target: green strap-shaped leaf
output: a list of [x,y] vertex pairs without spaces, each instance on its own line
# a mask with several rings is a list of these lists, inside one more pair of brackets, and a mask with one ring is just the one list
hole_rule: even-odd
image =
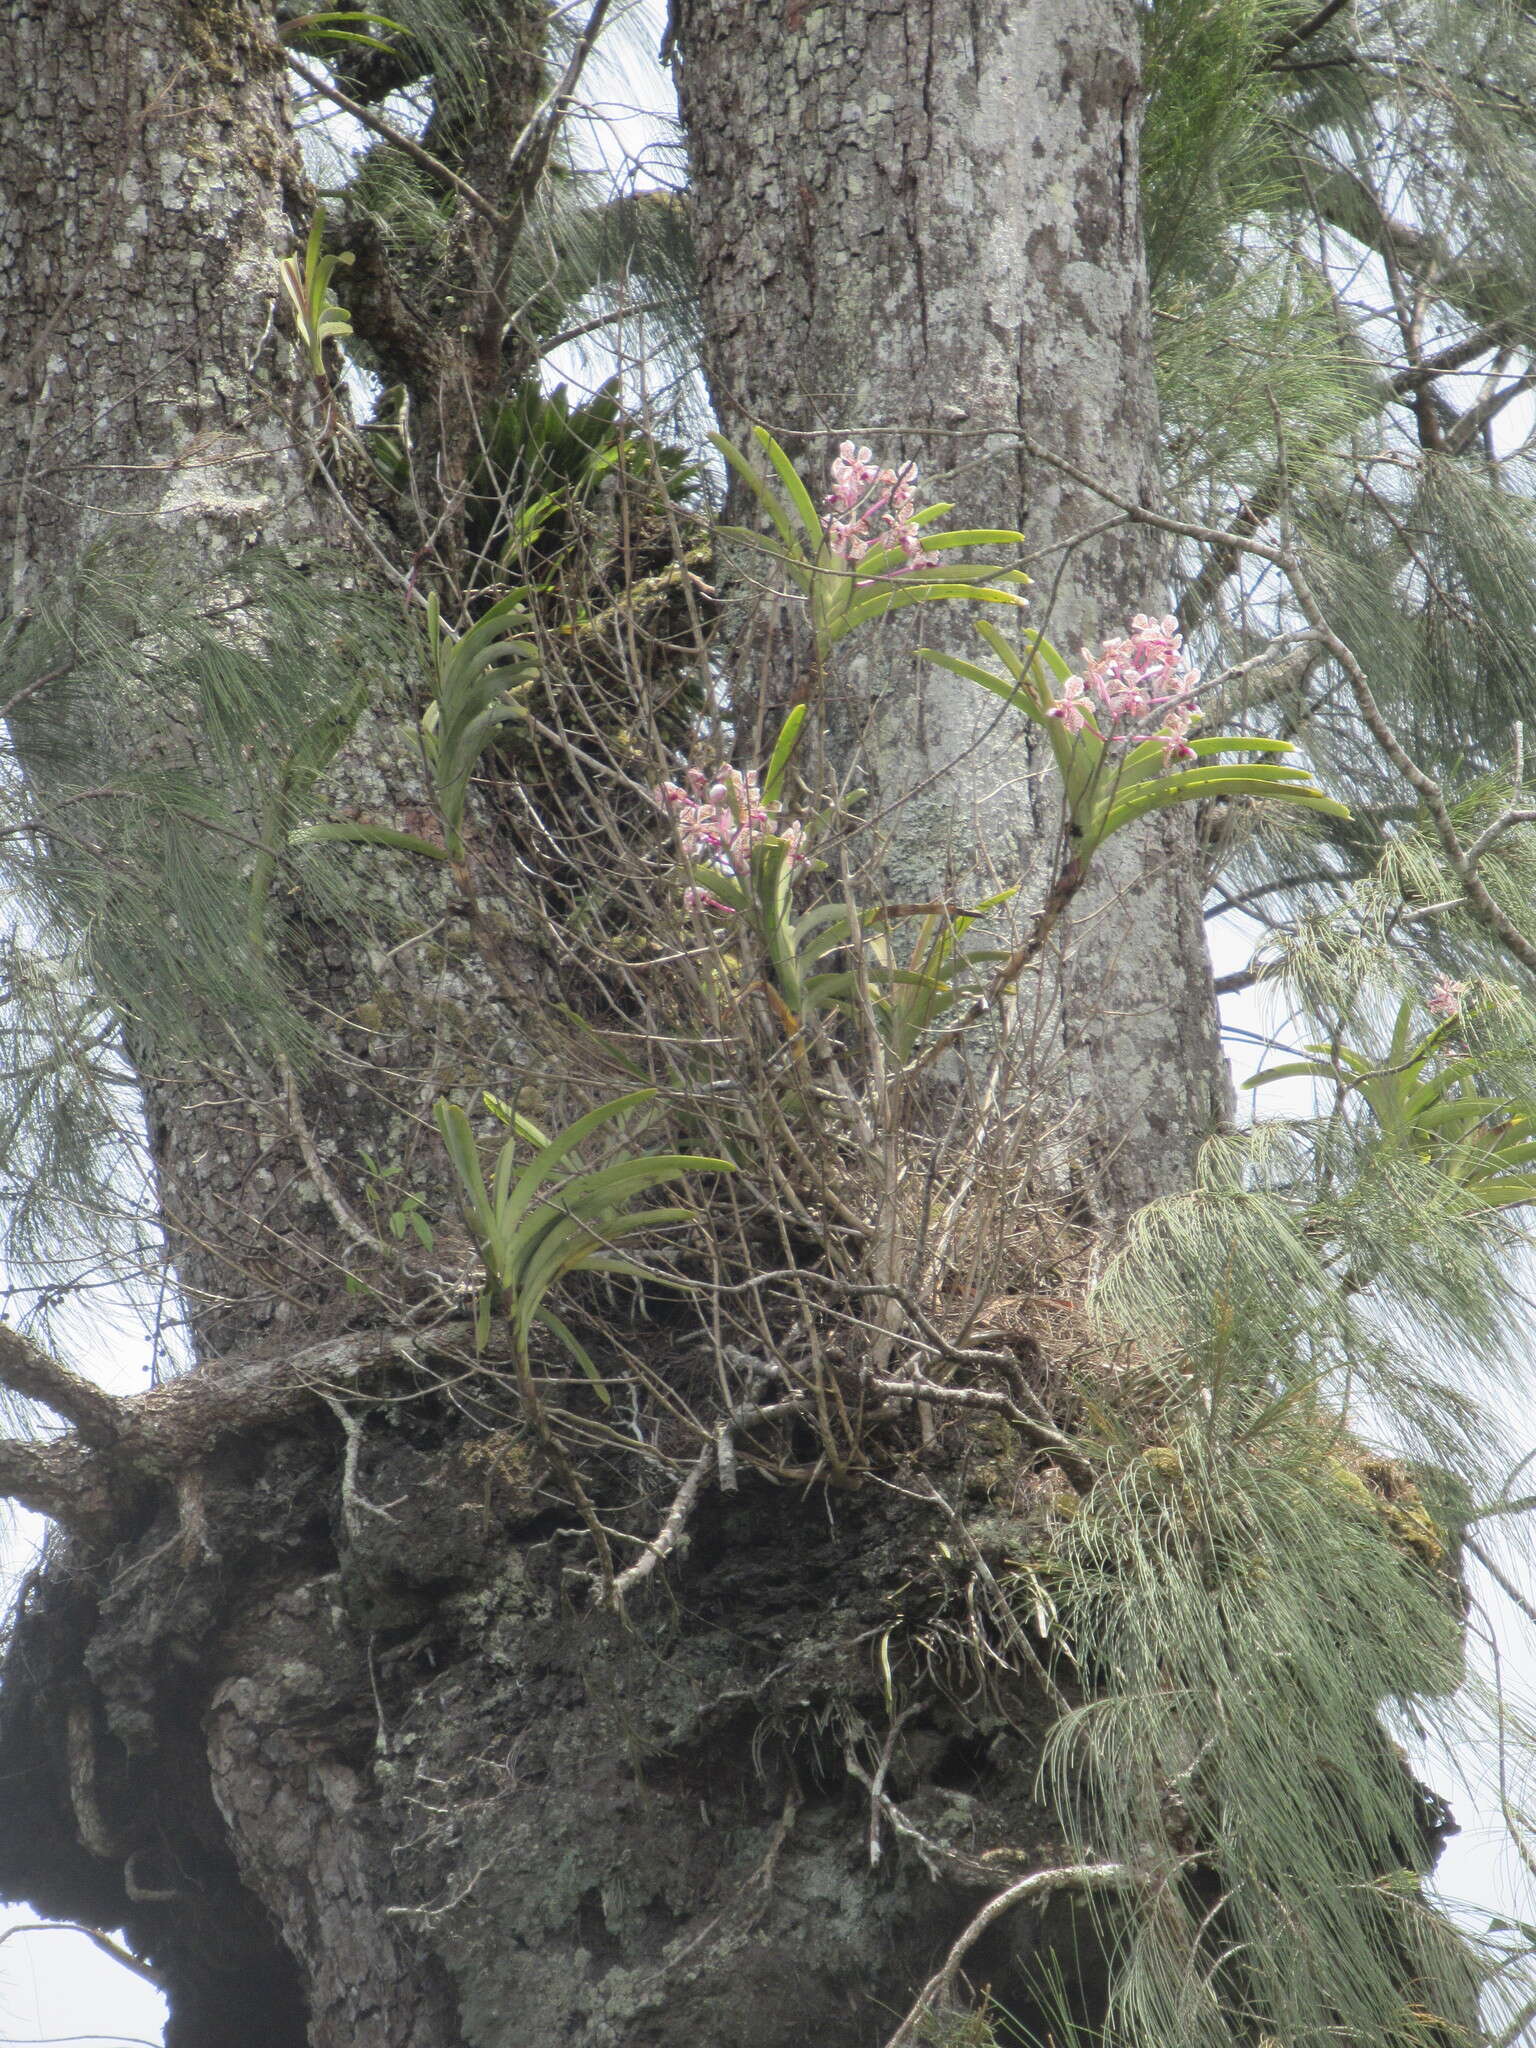
[[[738,477],[749,489],[772,520],[792,560],[800,554],[793,526],[781,502],[747,460],[725,436],[712,432],[707,437]],[[749,540],[759,538],[748,533]]]
[[1223,735],[1193,738],[1186,742],[1193,753],[1199,758],[1214,758],[1228,753],[1252,751],[1282,754],[1292,752],[1291,742],[1275,738]]
[[1248,1078],[1242,1085],[1246,1089],[1253,1089],[1276,1082],[1297,1078],[1312,1078],[1335,1081],[1338,1077],[1334,1069],[1320,1061],[1298,1061],[1285,1063],[1264,1070]]
[[915,650],[917,656],[976,684],[1036,721],[1043,722],[1044,708],[1033,700],[1025,683],[996,675],[979,665],[948,653],[923,646]]
[[446,1098],[440,1098],[434,1106],[434,1118],[469,1205],[476,1234],[484,1250],[494,1250],[497,1235],[496,1218],[487,1197],[472,1129],[464,1110]]
[[553,1311],[546,1308],[539,1311],[536,1320],[556,1338],[572,1356],[591,1383],[604,1406],[612,1406],[612,1401],[599,1370],[589,1354],[576,1338],[562,1318]]
[[520,1276],[514,1326],[525,1337],[541,1311],[543,1299],[560,1280],[573,1272],[586,1269],[626,1239],[663,1225],[692,1219],[692,1211],[668,1207],[634,1212],[626,1217],[603,1212],[589,1222],[565,1224],[547,1233]]
[[1022,656],[1015,651],[997,626],[990,620],[979,618],[972,623],[978,635],[996,653],[1010,673],[1021,677],[1029,667],[1039,664],[1059,684],[1064,683],[1073,672],[1070,665],[1043,633],[1029,633],[1026,654]]
[[694,864],[688,869],[693,886],[706,889],[731,910],[739,914],[751,908],[751,898],[737,877],[710,866]]
[[[964,547],[985,545],[1024,546],[1026,537],[1018,531],[1006,529],[959,529],[945,531],[936,534],[924,533],[923,544],[925,550],[949,550]],[[1026,584],[1031,580],[1020,572],[1014,571]]]
[[756,426],[753,430],[754,439],[768,456],[803,527],[808,553],[814,553],[820,548],[823,537],[823,525],[820,513],[793,464],[780,444],[764,427]]
[[568,1126],[534,1158],[508,1199],[509,1221],[513,1226],[562,1160],[604,1125],[654,1100],[655,1088],[642,1088],[618,1097],[591,1110]]
[[[974,545],[1021,544],[1024,536],[1012,532],[977,529],[949,531],[922,535],[924,551],[943,552]],[[920,580],[926,572],[918,570],[902,571],[907,556],[900,546],[887,546],[869,552],[855,567],[858,577],[873,577],[900,571]],[[944,569],[946,580],[966,580],[1005,579],[1025,587],[1032,581],[1021,571],[996,565],[956,565]]]
[[788,766],[806,719],[808,706],[802,703],[793,707],[785,718],[773,748],[761,787],[763,798],[768,804],[779,801]]
[[1202,798],[1251,796],[1314,809],[1326,815],[1348,819],[1348,807],[1324,795],[1303,770],[1257,765],[1247,769],[1218,767],[1179,771],[1157,781],[1143,783],[1122,800],[1112,802],[1084,836],[1085,850],[1092,851],[1110,834],[1152,810]]
[[944,580],[919,582],[909,579],[854,601],[828,629],[829,638],[834,643],[859,626],[874,621],[889,612],[919,603],[960,599],[1016,606],[1020,601],[1015,593],[997,587],[966,581],[957,573]]

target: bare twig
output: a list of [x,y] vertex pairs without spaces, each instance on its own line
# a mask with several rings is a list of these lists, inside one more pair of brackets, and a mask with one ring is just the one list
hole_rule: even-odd
[[916,1825],[884,1791],[877,1777],[872,1778],[849,1749],[843,1757],[847,1772],[869,1792],[872,1810],[871,1843],[872,1861],[876,1846],[873,1828],[875,1814],[883,1816],[897,1836],[910,1844],[930,1875],[937,1880],[961,1881],[974,1885],[994,1882],[998,1873],[995,1864],[986,1864],[937,1840]]
[[902,1709],[893,1718],[885,1737],[873,1779],[863,1779],[863,1773],[850,1761],[850,1768],[867,1784],[870,1794],[870,1812],[868,1828],[868,1857],[871,1868],[878,1867],[882,1854],[879,1825],[882,1806],[889,1803],[885,1798],[884,1787],[901,1729],[918,1712],[918,1705],[913,1703]]
[[323,1391],[319,1396],[335,1416],[343,1431],[345,1442],[342,1481],[342,1516],[348,1536],[355,1537],[357,1528],[357,1511],[362,1510],[398,1526],[392,1510],[404,1505],[405,1497],[401,1496],[387,1506],[371,1501],[364,1496],[358,1484],[358,1471],[363,1435],[363,1423],[337,1398]]
[[387,1260],[392,1257],[390,1247],[358,1218],[347,1203],[321,1158],[304,1114],[294,1073],[286,1059],[279,1059],[279,1071],[284,1085],[287,1123],[318,1194],[344,1234],[356,1245]]
[[[656,1535],[645,1541],[641,1556],[613,1578],[608,1598],[619,1606],[627,1593],[653,1573],[683,1542],[688,1522],[710,1473],[720,1465],[720,1438],[713,1437],[703,1446],[678,1488]],[[804,1409],[806,1396],[796,1395],[762,1407],[747,1402],[736,1408],[722,1428],[723,1433],[775,1420]]]
[[1469,1534],[1463,1533],[1462,1544],[1479,1562],[1502,1591],[1529,1622],[1536,1626],[1536,1606],[1520,1590],[1489,1554],[1485,1547]]
[[873,1392],[932,1403],[936,1407],[980,1409],[998,1413],[1039,1448],[1051,1454],[1080,1492],[1094,1484],[1092,1469],[1069,1438],[1044,1421],[1028,1414],[1011,1395],[993,1390],[950,1385],[929,1379],[913,1370],[899,1376],[864,1374],[864,1384]]
[[158,1988],[162,1986],[163,1979],[152,1967],[100,1930],[82,1923],[70,1921],[17,1923],[0,1933],[0,1945],[15,1936],[49,1932],[71,1933],[82,1936],[115,1962]]

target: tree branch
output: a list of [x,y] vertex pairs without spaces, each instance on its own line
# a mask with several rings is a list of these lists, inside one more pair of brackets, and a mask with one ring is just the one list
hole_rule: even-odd
[[577,85],[609,11],[611,0],[595,0],[588,22],[578,38],[561,79],[541,109],[529,121],[512,146],[507,170],[518,172],[505,215],[500,217],[496,269],[479,338],[479,356],[488,373],[500,360],[505,314],[503,298],[513,256],[561,127],[570,108]]
[[721,1426],[718,1435],[705,1444],[682,1481],[655,1536],[645,1541],[641,1557],[614,1577],[607,1596],[617,1612],[622,1609],[623,1597],[653,1571],[682,1544],[687,1524],[710,1472],[719,1468],[724,1491],[726,1470],[733,1470],[734,1448],[731,1442],[733,1432],[802,1411],[805,1397],[794,1395],[763,1407],[750,1402],[739,1405]]
[[1529,338],[1535,299],[1528,279],[1491,265],[1479,267],[1458,258],[1433,232],[1407,223],[1390,214],[1380,196],[1356,173],[1314,158],[1290,157],[1291,171],[1320,223],[1335,228],[1396,265],[1426,288],[1433,299],[1455,307],[1473,321],[1508,327],[1510,339]]
[[1262,68],[1272,68],[1289,52],[1302,45],[1323,29],[1348,4],[1348,0],[1326,0],[1311,17],[1274,37],[1264,48]]
[[0,1944],[7,1942],[14,1936],[48,1932],[70,1933],[82,1936],[115,1962],[157,1988],[163,1988],[164,1980],[156,1970],[100,1930],[80,1922],[66,1921],[44,1921],[35,1923],[17,1923],[0,1933]]
[[114,1446],[122,1434],[124,1410],[119,1402],[9,1325],[0,1324],[0,1384],[44,1407],[72,1427],[82,1442],[96,1449]]
[[[1288,478],[1279,466],[1245,498],[1234,516],[1229,543],[1214,550],[1185,588],[1177,606],[1181,630],[1188,636],[1202,621],[1222,584],[1234,573],[1246,549],[1245,543],[1277,514],[1285,502]],[[1506,317],[1483,325],[1461,339],[1394,372],[1382,388],[1383,404],[1425,392],[1439,377],[1455,373],[1490,350],[1508,345],[1518,330],[1518,322]],[[1454,439],[1460,425],[1453,414],[1449,427],[1448,444],[1458,451],[1461,444]]]
[[474,1333],[469,1322],[455,1322],[423,1335],[388,1329],[354,1333],[297,1351],[217,1361],[141,1395],[114,1399],[0,1325],[0,1380],[74,1423],[75,1434],[47,1444],[0,1438],[0,1495],[82,1533],[101,1535],[147,1483],[172,1481],[228,1440],[263,1430],[317,1401],[353,1386],[366,1372],[393,1365],[429,1371],[432,1360],[471,1354]]
[[100,1530],[109,1524],[116,1501],[95,1456],[69,1440],[54,1444],[28,1443],[0,1437],[0,1495],[27,1509],[77,1531]]

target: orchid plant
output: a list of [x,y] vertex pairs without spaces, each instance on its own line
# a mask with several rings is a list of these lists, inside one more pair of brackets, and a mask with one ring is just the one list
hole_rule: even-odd
[[[690,882],[683,892],[684,907],[710,919],[738,921],[756,937],[788,1028],[796,1031],[807,1016],[823,1009],[853,1009],[861,977],[852,966],[826,963],[853,944],[856,932],[868,943],[861,969],[880,1033],[900,1063],[908,1061],[925,1032],[938,1024],[960,999],[977,991],[971,969],[993,955],[971,954],[961,944],[969,928],[1016,893],[1006,889],[966,912],[937,908],[894,914],[881,905],[853,911],[844,903],[817,901],[798,913],[794,899],[795,874],[818,866],[809,849],[812,827],[784,815],[784,781],[807,714],[802,704],[787,717],[760,783],[754,770],[688,768],[681,782],[663,782],[655,795],[671,815]],[[903,959],[897,957],[891,928],[913,920],[917,928]]]
[[741,529],[722,529],[776,556],[806,599],[820,658],[850,631],[911,604],[960,599],[1018,607],[1026,603],[1019,590],[1030,580],[1017,570],[984,565],[945,563],[942,558],[955,550],[980,545],[1020,546],[1025,538],[1018,531],[995,529],[934,530],[934,523],[954,509],[949,503],[915,504],[916,466],[877,468],[871,450],[845,440],[832,466],[832,487],[819,510],[781,445],[764,428],[756,427],[753,440],[772,468],[777,488],[725,437],[713,433],[711,442],[766,513],[774,528],[773,540]]
[[302,259],[294,253],[279,260],[278,269],[279,282],[288,300],[299,339],[314,377],[325,378],[324,342],[349,338],[353,332],[348,314],[331,292],[331,279],[338,266],[353,264],[351,252],[325,253],[323,247],[325,224],[324,208],[316,209]]
[[806,707],[800,704],[787,716],[760,782],[756,773],[727,766],[711,773],[696,767],[686,770],[682,782],[665,782],[655,791],[659,802],[671,812],[683,863],[691,879],[682,896],[685,908],[707,916],[741,920],[760,942],[777,989],[797,1024],[813,988],[808,969],[836,940],[809,954],[808,944],[826,920],[821,913],[846,915],[839,906],[821,905],[797,919],[793,899],[793,874],[810,863],[805,823],[783,818],[783,789],[790,761],[805,721]]
[[[1223,756],[1284,756],[1289,744],[1263,736],[1196,736],[1198,673],[1188,662],[1175,618],[1137,614],[1126,636],[1103,641],[1075,673],[1042,633],[1033,633],[1021,653],[989,620],[975,628],[1001,664],[1002,673],[931,647],[918,654],[1002,699],[1045,732],[1062,781],[1070,843],[1060,873],[1023,944],[1003,961],[976,1014],[1036,956],[1106,838],[1158,808],[1216,798],[1268,799],[1347,818],[1347,809],[1321,791],[1306,769],[1277,759],[1227,760]],[[778,538],[766,543],[806,598],[821,657],[850,631],[907,604],[960,599],[1023,607],[1021,571],[942,561],[962,546],[1020,544],[1023,535],[999,529],[934,529],[950,505],[917,506],[915,466],[879,467],[870,448],[843,441],[831,465],[830,487],[819,510],[778,441],[760,427],[753,434],[777,481],[771,484],[727,439],[710,438],[767,514]],[[690,877],[684,905],[709,916],[745,919],[755,931],[794,1029],[808,1006],[849,1004],[853,993],[850,973],[821,964],[862,931],[895,921],[881,908],[860,912],[823,901],[795,915],[794,873],[810,864],[805,825],[783,817],[782,784],[806,714],[802,704],[787,718],[760,786],[753,771],[691,768],[656,794],[671,812]],[[944,912],[924,925],[907,966],[896,966],[883,939],[864,969],[882,1021],[904,1058],[970,987],[963,968],[1001,955],[965,955],[959,943],[967,926],[1014,894],[1010,889],[967,913]],[[944,1034],[946,1044],[969,1018]]]
[[[487,1278],[477,1308],[477,1343],[483,1349],[496,1308],[506,1314],[520,1376],[530,1390],[530,1348],[535,1327],[542,1327],[567,1350],[607,1404],[600,1373],[567,1324],[546,1303],[550,1291],[567,1276],[578,1273],[647,1278],[646,1271],[619,1250],[656,1229],[691,1221],[694,1211],[679,1205],[635,1209],[634,1200],[653,1188],[696,1174],[733,1171],[728,1160],[691,1154],[621,1151],[596,1168],[580,1166],[579,1151],[601,1130],[641,1115],[655,1099],[654,1089],[640,1089],[595,1107],[552,1137],[526,1117],[486,1096],[486,1107],[512,1127],[487,1186],[470,1120],[463,1109],[445,1097],[436,1103],[433,1115],[454,1170]],[[527,1147],[533,1156],[522,1164],[519,1147]]]
[[1441,976],[1424,1004],[1432,1021],[1428,1032],[1414,1032],[1415,998],[1402,1002],[1384,1056],[1336,1043],[1306,1045],[1307,1058],[1263,1070],[1244,1084],[1250,1090],[1281,1081],[1305,1078],[1333,1084],[1340,1106],[1362,1103],[1376,1127],[1378,1147],[1435,1167],[1480,1210],[1508,1209],[1536,1201],[1536,1103],[1518,1098],[1484,1095],[1470,1085],[1481,1063],[1460,1048],[1463,986]]
[[1136,615],[1127,637],[1103,641],[1097,656],[1083,649],[1083,670],[1075,673],[1043,634],[1033,633],[1021,653],[988,621],[976,621],[976,631],[1002,664],[1003,674],[932,647],[916,650],[923,658],[977,684],[1044,729],[1064,788],[1075,858],[1082,869],[1110,835],[1158,808],[1217,798],[1247,798],[1282,802],[1345,818],[1348,809],[1324,793],[1305,769],[1277,760],[1222,762],[1226,755],[1283,756],[1292,750],[1283,740],[1247,735],[1190,736],[1201,714],[1194,697],[1200,676],[1187,664],[1175,618]]

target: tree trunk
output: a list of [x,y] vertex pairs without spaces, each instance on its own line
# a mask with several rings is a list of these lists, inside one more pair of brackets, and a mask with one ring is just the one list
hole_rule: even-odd
[[[1128,521],[1071,470],[1132,505],[1154,505],[1157,420],[1139,203],[1140,74],[1136,7],[1126,0],[929,0],[897,8],[677,0],[678,75],[692,151],[709,380],[727,433],[761,421],[817,474],[842,435],[875,441],[881,463],[917,462],[929,497],[954,498],[959,526],[1020,526],[1028,535],[1034,587],[1031,621],[1074,659],[1081,643],[1123,631],[1133,612],[1165,610],[1166,566],[1160,535]],[[1074,913],[1020,1058],[1017,1090],[1062,1137],[1082,1189],[1113,1215],[1186,1181],[1195,1149],[1229,1104],[1200,917],[1201,888],[1187,814],[1113,841]],[[841,766],[854,760],[882,822],[885,885],[895,900],[979,896],[1020,881],[1019,920],[1038,910],[1062,855],[1061,817],[1034,732],[968,683],[911,658],[914,640],[987,661],[962,608],[921,608],[922,629],[887,632],[883,645],[846,662],[823,709]],[[746,630],[760,693],[782,702],[797,665],[779,615]]]
[[[890,1484],[833,1490],[803,1440],[784,1448],[780,1473],[704,1489],[682,1545],[620,1617],[590,1614],[588,1534],[512,1393],[454,1327],[409,1333],[423,1292],[343,1294],[339,1269],[376,1283],[361,1152],[414,1161],[431,1098],[515,1075],[525,1045],[506,984],[536,1008],[548,986],[528,943],[476,965],[448,883],[368,851],[366,924],[286,896],[259,923],[261,956],[296,981],[310,1058],[293,1087],[271,1051],[247,1057],[244,1012],[200,994],[201,1065],[129,1018],[178,1268],[192,1298],[208,1393],[174,1388],[105,1423],[59,1378],[41,1396],[79,1429],[79,1449],[15,1457],[25,1484],[71,1525],[22,1600],[0,1698],[0,1888],[54,1913],[126,1930],[167,1983],[173,2048],[790,2047],[877,2048],[997,1877],[1062,1847],[1034,1789],[1049,1702],[1038,1684],[989,1677],[983,1639],[942,1632],[1060,1482],[1001,1421],[923,1467],[892,1455]],[[792,435],[887,430],[987,521],[1017,517],[1064,576],[1042,613],[1067,645],[1153,600],[1154,559],[1139,528],[1075,542],[1102,508],[1018,449],[1018,429],[1135,500],[1150,495],[1153,426],[1135,196],[1134,8],[1113,4],[780,10],[686,3],[678,7],[716,393]],[[147,531],[258,634],[245,560],[258,540],[316,578],[366,574],[369,508],[337,521],[305,376],[272,341],[275,258],[305,221],[267,10],[258,5],[9,1],[17,63],[0,94],[22,229],[0,261],[17,494],[8,531],[13,625],[70,603],[85,565]],[[1117,849],[1054,974],[1041,1117],[1080,1091],[1092,1109],[1066,1136],[1114,1212],[1177,1180],[1223,1099],[1189,840],[1172,826]],[[1038,903],[1060,833],[1027,748],[962,690],[882,655],[848,671],[858,698],[828,712],[846,756],[862,734],[881,800],[898,803],[889,880],[917,893],[1025,878]],[[1038,1952],[1053,1949],[1085,2013],[1101,1995],[1093,1942],[1065,1903],[1001,1920],[968,1965],[1024,2021]],[[419,791],[396,692],[365,707],[328,783],[342,814],[403,818]],[[81,753],[211,767],[205,747],[148,688],[116,704],[72,703]],[[692,1459],[637,1405],[644,1478],[609,1479],[602,1512],[641,1545]],[[439,309],[433,438],[445,450],[494,382],[481,319],[466,354],[452,304]],[[640,1339],[666,1384],[696,1369],[665,1328]],[[42,714],[17,729],[43,795],[53,772]],[[500,244],[464,258],[463,291],[501,266]],[[510,149],[469,152],[484,184]],[[893,1725],[892,1653],[910,1706]]]
[[[403,648],[347,644],[354,625],[320,607],[306,647],[311,697],[266,711],[237,748],[216,729],[217,700],[169,656],[174,624],[189,608],[224,635],[227,651],[275,671],[271,580],[323,592],[366,587],[373,560],[354,538],[372,516],[366,502],[342,516],[344,447],[316,432],[317,396],[298,351],[281,342],[277,258],[305,233],[310,207],[290,129],[286,73],[266,9],[255,5],[32,8],[17,0],[11,25],[18,60],[7,117],[19,235],[0,272],[16,489],[0,507],[14,637],[42,676],[13,709],[12,733],[43,813],[54,798],[93,858],[55,893],[119,1017],[141,1083],[163,1217],[196,1346],[224,1352],[268,1328],[340,1326],[357,1312],[337,1281],[377,1269],[364,1155],[423,1173],[438,1152],[425,1118],[444,1076],[507,1057],[507,1006],[477,963],[446,871],[376,852],[352,864],[344,912],[286,844],[284,810],[262,815],[307,740],[304,721],[335,705],[343,739],[322,787],[340,818],[401,818],[421,802],[421,770]],[[160,894],[127,922],[123,904],[181,849],[173,804],[157,813],[130,779],[147,773],[184,780],[224,812],[214,908]],[[121,667],[105,685],[91,653],[95,635],[119,636]],[[506,979],[537,1001],[532,953],[510,951]],[[215,917],[249,931],[247,944],[202,928]],[[438,1047],[423,1063],[429,1016]]]

